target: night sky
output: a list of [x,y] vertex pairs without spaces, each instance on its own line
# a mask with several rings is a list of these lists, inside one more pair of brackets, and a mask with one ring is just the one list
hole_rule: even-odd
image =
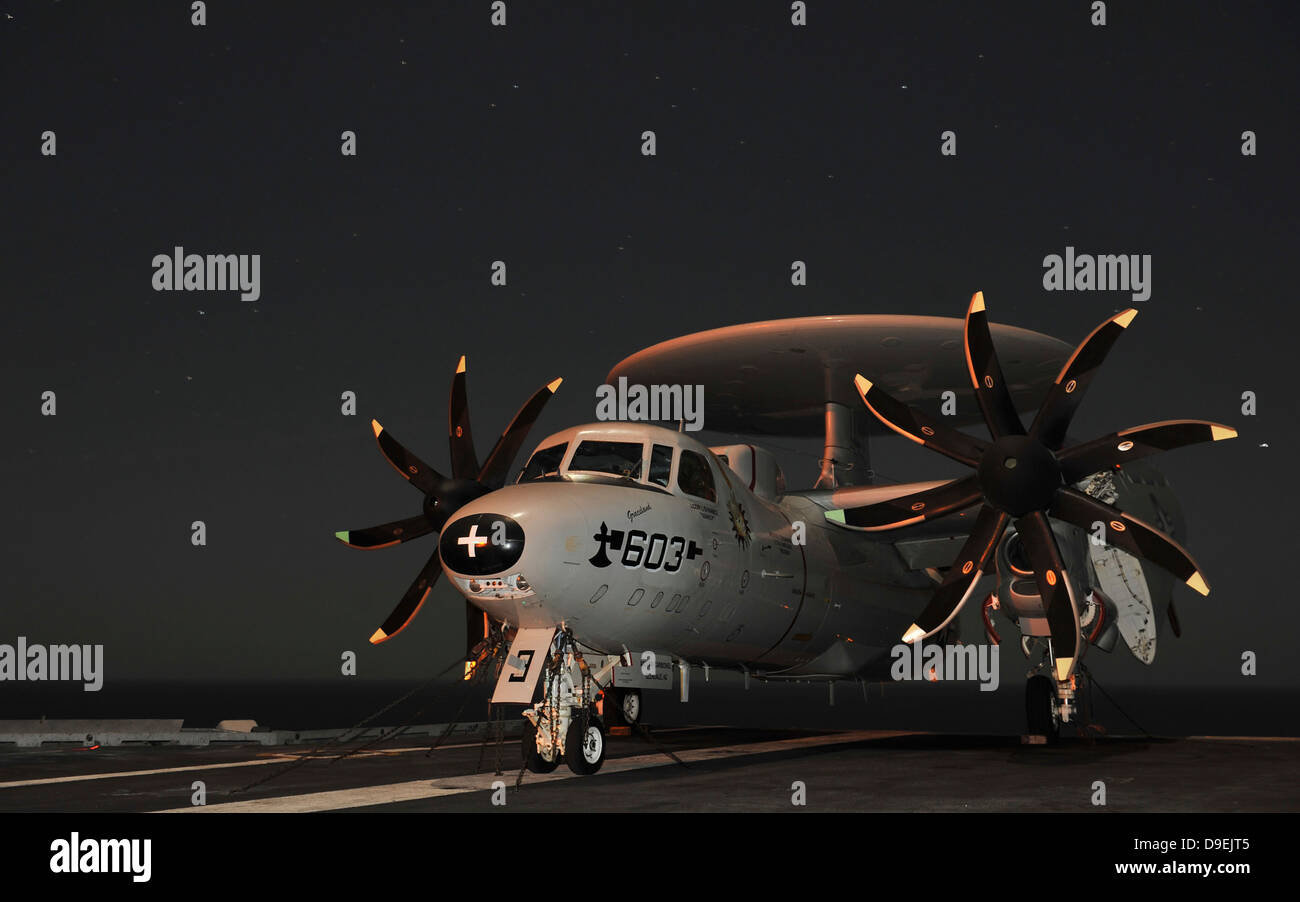
[[[471,411],[481,457],[527,395],[557,376],[565,378],[517,463],[548,433],[594,418],[595,389],[613,364],[642,347],[685,333],[754,320],[839,312],[961,316],[972,291],[984,290],[992,319],[1075,342],[1130,300],[1127,292],[1045,292],[1042,258],[1066,251],[1152,255],[1152,295],[1090,390],[1073,429],[1082,438],[1149,421],[1196,416],[1239,427],[1241,438],[1160,456],[1190,521],[1187,543],[1215,589],[1207,600],[1180,588],[1181,641],[1164,632],[1155,668],[1141,668],[1122,649],[1095,665],[1113,684],[1242,686],[1240,653],[1259,654],[1259,685],[1297,686],[1294,507],[1297,210],[1298,8],[1293,4],[1109,4],[1105,27],[1090,25],[1090,3],[809,3],[807,26],[791,26],[789,2],[509,4],[507,27],[491,27],[488,0],[434,4],[208,3],[206,27],[191,26],[189,3],[64,3],[0,3],[0,262],[3,290],[0,476],[4,494],[0,642],[104,643],[107,679],[333,678],[343,650],[358,651],[361,678],[424,678],[460,652],[461,608],[444,583],[406,633],[379,649],[366,644],[434,547],[431,539],[369,554],[340,546],[332,533],[418,513],[420,497],[379,456],[367,422],[373,415],[434,467],[447,467],[446,392],[459,355],[469,355]],[[178,245],[198,254],[261,254],[261,296],[152,290],[152,258]],[[890,437],[872,447],[877,469],[896,479],[951,474],[942,459]],[[816,475],[816,453],[783,457],[791,486],[809,486]],[[790,285],[790,261],[808,262],[808,286]],[[191,521],[206,521],[208,546],[191,546]],[[492,260],[507,262],[508,285],[489,283]],[[340,415],[342,392],[357,392],[357,416]],[[1258,416],[1241,415],[1242,392],[1257,392]],[[356,131],[357,156],[340,154],[342,131]],[[657,156],[641,155],[642,131],[656,131]],[[957,156],[940,155],[943,131],[956,132]],[[43,391],[57,392],[57,416],[41,415]],[[41,155],[43,131],[56,132],[57,156]],[[1244,130],[1257,133],[1258,155],[1241,154]]]

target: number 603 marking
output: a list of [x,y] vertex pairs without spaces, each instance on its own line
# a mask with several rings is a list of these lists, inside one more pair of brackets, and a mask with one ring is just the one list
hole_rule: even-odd
[[661,570],[670,574],[680,570],[685,554],[687,544],[686,539],[680,536],[669,537],[661,533],[648,534],[641,530],[631,530],[620,561],[625,567],[632,568],[642,567],[647,570]]

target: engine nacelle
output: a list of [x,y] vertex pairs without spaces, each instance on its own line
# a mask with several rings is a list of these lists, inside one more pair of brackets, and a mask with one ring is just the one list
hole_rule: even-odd
[[[1157,622],[1167,609],[1173,581],[1171,576],[1104,542],[1104,529],[1098,538],[1079,528],[1053,520],[1052,527],[1070,578],[1080,618],[1081,634],[1087,642],[1110,652],[1120,635],[1138,660],[1148,664],[1154,660]],[[1180,539],[1184,531],[1183,515],[1176,499],[1162,474],[1144,461],[1121,469],[1097,474],[1075,487],[1103,502],[1110,503]],[[1024,636],[1050,636],[1035,578],[1013,526],[1008,528],[996,551],[997,593],[1002,612],[1016,622]]]
[[[1013,527],[1009,527],[999,544],[996,554],[996,561],[998,585],[997,592],[1001,611],[1016,622],[1023,635],[1045,637],[1051,635],[1035,576],[1018,535]],[[1051,520],[1051,525],[1067,571],[1071,578],[1076,603],[1082,615],[1091,584],[1086,535],[1074,526]]]

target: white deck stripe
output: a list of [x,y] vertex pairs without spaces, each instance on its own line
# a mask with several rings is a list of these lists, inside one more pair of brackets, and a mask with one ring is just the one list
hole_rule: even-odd
[[[235,768],[283,763],[302,757],[302,753],[285,752],[274,754],[262,759],[118,772],[97,773],[1,782],[0,789],[26,787],[119,778]],[[1189,736],[1188,740],[1286,742],[1299,742],[1300,737],[1238,736]],[[426,746],[374,749],[353,757],[367,757],[384,754],[397,754],[428,750]],[[445,750],[473,747],[481,744],[476,742],[439,746],[439,750]],[[704,729],[699,727],[682,727],[657,730],[656,734]],[[879,738],[888,735],[904,735],[903,731],[892,733],[872,733]],[[339,756],[322,754],[314,757],[322,760]],[[539,779],[538,775],[533,775],[530,780]],[[610,767],[615,762],[611,761],[605,767]]]
[[[300,813],[328,811],[433,798],[479,791],[490,791],[492,782],[502,778],[484,773],[431,780],[425,779],[392,784],[172,809],[161,813]],[[906,731],[856,731],[851,732],[763,742],[675,751],[676,755],[686,763],[717,760],[804,748],[843,744],[910,734]],[[672,761],[661,753],[607,760],[599,774],[617,773],[672,765]],[[566,769],[544,775],[528,773],[525,784],[532,785],[570,779],[577,776]]]
[[[271,753],[265,758],[233,762],[225,762],[142,770],[72,775],[59,777],[0,782],[0,789],[47,785],[95,780],[244,767],[272,764],[284,764],[308,755],[309,749],[299,753],[291,752]],[[422,746],[387,749],[371,749],[349,757],[357,758],[422,751],[428,751],[428,746]],[[347,751],[341,748],[338,753],[311,755],[315,761],[341,757]],[[477,747],[480,742],[438,746],[438,750]]]

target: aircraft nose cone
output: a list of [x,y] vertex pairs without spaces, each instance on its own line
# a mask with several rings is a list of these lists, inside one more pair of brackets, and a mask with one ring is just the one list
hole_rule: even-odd
[[518,562],[524,551],[524,531],[517,521],[503,514],[482,512],[465,515],[444,525],[439,542],[439,549],[442,561],[449,570],[469,576],[483,576],[503,572]]

